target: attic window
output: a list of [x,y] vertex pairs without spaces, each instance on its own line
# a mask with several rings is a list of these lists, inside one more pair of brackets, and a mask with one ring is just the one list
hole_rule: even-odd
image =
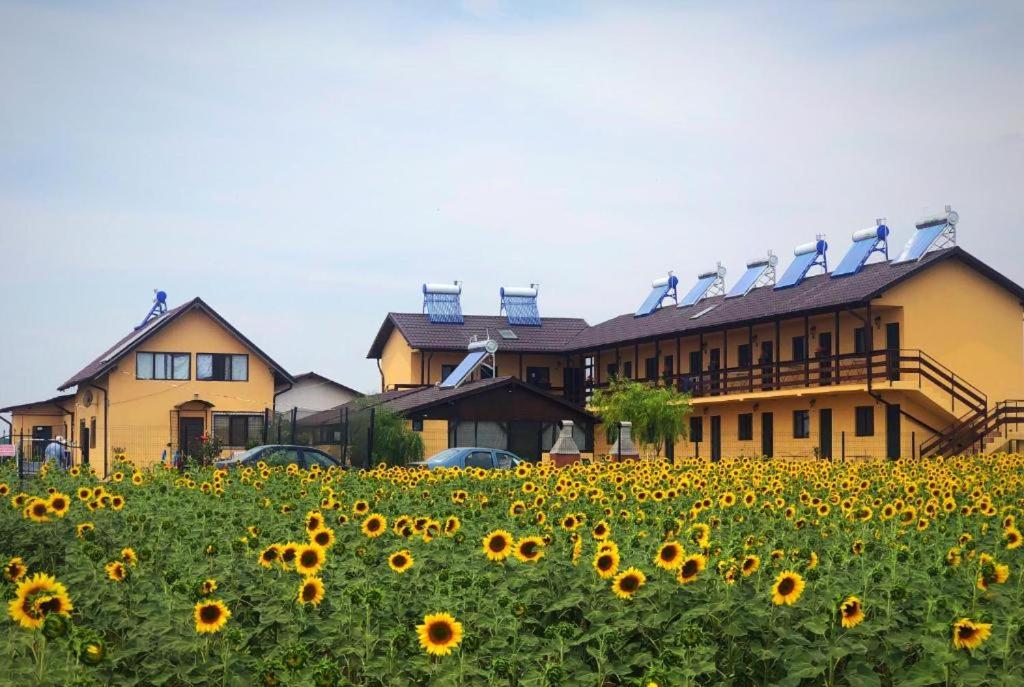
[[498,332],[502,339],[511,340],[519,339],[514,331],[510,329],[499,329]]
[[715,304],[707,307],[695,314],[690,317],[691,320],[697,319],[710,312],[716,308],[719,304]]

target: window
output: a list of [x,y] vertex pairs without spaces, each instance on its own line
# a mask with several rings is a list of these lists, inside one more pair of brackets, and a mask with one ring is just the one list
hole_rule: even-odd
[[866,337],[866,332],[865,327],[859,327],[854,329],[854,352],[858,354],[863,354],[867,352]]
[[313,449],[303,449],[303,456],[307,468],[311,468],[314,464],[324,468],[331,468],[340,464],[330,456],[320,451]]
[[855,408],[855,432],[857,437],[865,437],[874,436],[874,406],[859,406]]
[[550,387],[550,371],[548,367],[527,367],[526,372],[526,381],[530,384],[543,388],[547,388]]
[[689,433],[691,442],[698,443],[703,441],[703,417],[696,417],[690,416],[690,428]]
[[752,353],[750,344],[740,344],[737,349],[738,355],[738,366],[744,368],[752,366]]
[[632,379],[633,376],[632,361],[628,361],[623,363],[623,377],[627,379]]
[[288,448],[290,449],[277,450],[265,453],[260,457],[267,465],[272,467],[277,466],[284,467],[293,463],[301,466],[298,449]]
[[472,467],[491,468],[494,466],[492,456],[489,451],[475,451],[468,454],[465,459],[465,467],[468,468]]
[[752,413],[744,413],[738,415],[738,440],[743,441],[751,441],[753,438],[753,417]]
[[664,371],[663,373],[666,380],[670,378],[674,375],[674,357],[670,355],[664,357]]
[[186,353],[163,353],[137,352],[136,357],[136,378],[142,380],[188,380],[192,377],[190,373],[191,355]]
[[512,467],[514,460],[514,456],[508,452],[496,451],[497,467],[503,469],[507,469]]
[[609,381],[614,378],[618,376],[618,365],[615,363],[610,363],[606,365],[607,378]]
[[518,339],[518,337],[513,330],[509,329],[499,329],[498,332],[502,339],[509,340],[513,340]]
[[226,447],[237,447],[242,448],[260,442],[262,438],[264,416],[260,414],[237,414],[213,413],[213,434]]
[[806,340],[804,336],[795,336],[792,340],[792,361],[802,362],[806,360],[807,355]]
[[197,365],[197,372],[196,376],[197,380],[216,381],[248,381],[248,356],[243,354],[207,354],[201,353],[196,355]]
[[96,448],[96,444],[97,440],[96,437],[97,433],[96,428],[96,418],[92,417],[90,420],[89,439],[89,448]]
[[656,357],[653,357],[645,359],[645,380],[653,380],[657,378],[658,359]]
[[810,437],[810,415],[808,410],[797,410],[793,412],[793,436],[796,440]]
[[449,377],[456,368],[458,366],[454,364],[441,364],[441,381],[443,381]]
[[413,419],[411,422],[412,430],[416,432],[422,432],[424,428],[424,423],[423,419]]

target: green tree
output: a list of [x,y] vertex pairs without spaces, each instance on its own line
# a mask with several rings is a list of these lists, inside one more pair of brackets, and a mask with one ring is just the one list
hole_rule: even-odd
[[607,388],[597,390],[594,394],[591,403],[605,426],[610,441],[617,439],[619,422],[632,422],[632,438],[643,447],[658,450],[667,442],[674,442],[679,436],[685,436],[685,420],[692,411],[689,394],[680,393],[672,387],[650,385],[632,380],[615,378]]
[[379,457],[385,462],[392,465],[406,465],[410,462],[424,459],[424,448],[421,436],[407,427],[405,419],[399,415],[378,406],[375,411],[374,418],[374,456]]

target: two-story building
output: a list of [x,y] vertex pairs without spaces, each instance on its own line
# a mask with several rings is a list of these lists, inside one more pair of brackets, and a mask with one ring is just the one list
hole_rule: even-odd
[[41,403],[9,407],[15,432],[45,425],[38,419],[45,415],[51,439],[59,430],[75,450],[75,462],[91,465],[102,477],[118,457],[125,456],[141,467],[195,451],[201,436],[207,432],[220,439],[225,451],[239,450],[264,441],[265,414],[274,408],[275,393],[295,381],[283,368],[198,297],[174,308],[155,308],[140,327],[135,328],[60,385],[59,390],[73,392]]

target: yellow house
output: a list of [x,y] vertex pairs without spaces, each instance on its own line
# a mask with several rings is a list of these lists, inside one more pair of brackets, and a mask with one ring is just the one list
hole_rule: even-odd
[[21,429],[49,424],[54,437],[58,428],[75,447],[75,461],[90,465],[101,475],[106,475],[114,461],[123,455],[142,467],[195,450],[202,434],[210,432],[222,441],[225,452],[264,442],[265,415],[274,407],[275,393],[294,381],[287,372],[202,300],[195,298],[182,305],[151,316],[142,326],[133,330],[64,382],[58,390],[74,389],[74,393],[39,404],[10,407],[13,425]]

